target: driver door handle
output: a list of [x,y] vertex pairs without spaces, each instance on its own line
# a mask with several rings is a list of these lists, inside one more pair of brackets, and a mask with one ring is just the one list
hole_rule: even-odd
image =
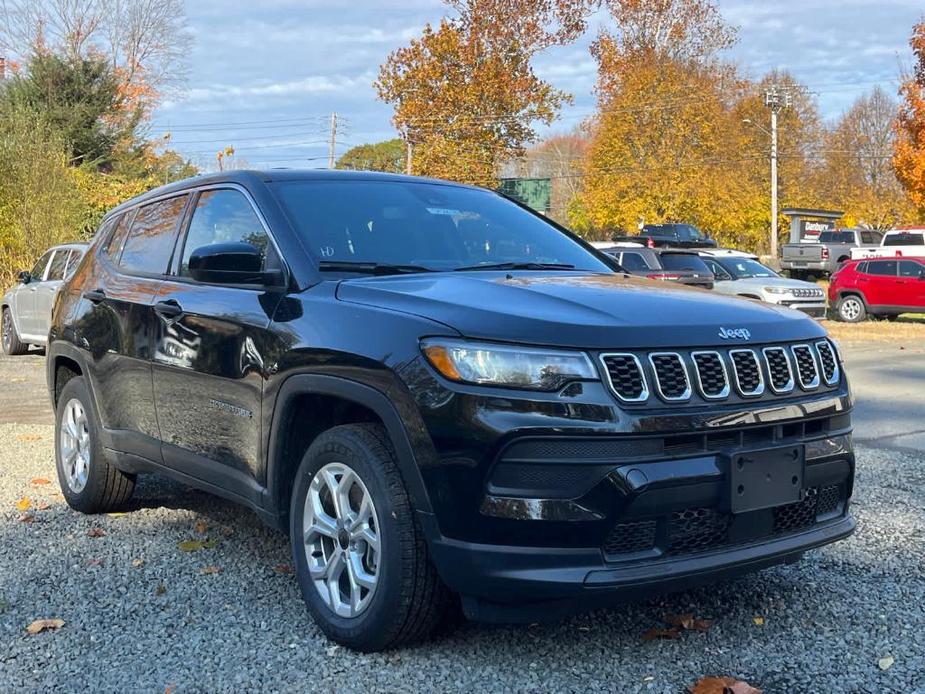
[[160,316],[167,318],[175,318],[179,316],[183,313],[183,309],[177,301],[171,299],[169,300],[156,303],[153,308]]
[[92,303],[97,304],[105,300],[106,296],[105,292],[100,289],[96,289],[98,290],[87,291],[83,293],[83,297]]

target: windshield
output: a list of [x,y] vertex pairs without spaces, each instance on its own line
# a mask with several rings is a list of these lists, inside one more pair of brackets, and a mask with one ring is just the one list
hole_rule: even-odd
[[779,276],[776,272],[755,260],[746,258],[740,258],[736,259],[724,259],[719,263],[737,279],[756,278],[774,278]]
[[395,269],[406,272],[441,271],[498,266],[508,269],[537,269],[578,270],[607,273],[614,272],[605,263],[552,225],[501,196],[484,190],[417,182],[352,180],[348,181],[297,181],[274,184],[274,189],[297,231],[320,262],[323,269],[348,273],[354,263],[358,271],[382,270],[386,266],[403,266]]
[[702,259],[698,256],[693,254],[675,253],[662,253],[660,257],[663,267],[668,270],[701,272],[707,274],[711,274],[709,269]]

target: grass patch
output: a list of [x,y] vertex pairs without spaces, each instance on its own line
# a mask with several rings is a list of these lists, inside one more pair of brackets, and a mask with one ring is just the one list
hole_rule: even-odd
[[834,320],[826,321],[825,326],[832,337],[842,343],[861,344],[891,344],[897,347],[925,347],[925,314],[904,314],[895,321],[877,320],[869,320],[859,323],[845,323]]

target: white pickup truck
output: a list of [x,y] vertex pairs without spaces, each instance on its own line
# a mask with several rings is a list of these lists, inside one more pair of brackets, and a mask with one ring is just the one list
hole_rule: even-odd
[[905,256],[918,257],[925,257],[925,228],[904,228],[887,232],[884,236],[880,246],[872,248],[868,247],[851,249],[851,259],[861,259],[879,257],[901,257]]

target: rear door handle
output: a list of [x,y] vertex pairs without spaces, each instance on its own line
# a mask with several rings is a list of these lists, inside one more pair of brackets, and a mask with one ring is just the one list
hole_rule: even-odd
[[154,310],[160,315],[167,318],[174,318],[180,316],[183,312],[183,310],[179,303],[174,300],[168,300],[154,304]]
[[106,296],[105,291],[98,289],[97,290],[87,291],[83,293],[83,297],[92,303],[97,304],[105,300]]

